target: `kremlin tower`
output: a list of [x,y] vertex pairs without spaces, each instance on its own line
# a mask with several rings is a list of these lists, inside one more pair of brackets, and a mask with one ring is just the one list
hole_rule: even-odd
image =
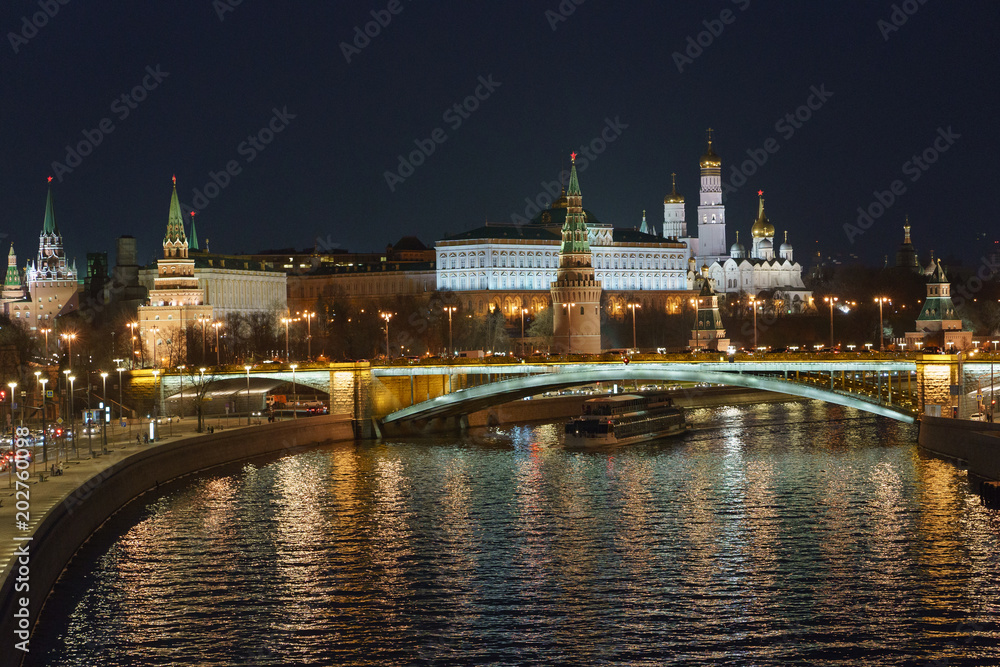
[[600,306],[602,284],[595,278],[585,214],[582,207],[582,198],[575,163],[576,152],[571,157],[572,162],[567,199],[567,213],[561,232],[562,240],[559,255],[559,268],[550,289],[553,306],[553,329],[556,349],[563,353],[596,354],[601,353]]

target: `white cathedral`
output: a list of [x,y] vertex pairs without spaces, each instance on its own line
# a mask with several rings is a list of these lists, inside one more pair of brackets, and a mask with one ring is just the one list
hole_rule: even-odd
[[[678,194],[675,179],[671,193],[664,198],[664,221],[661,234],[643,217],[639,230],[618,227],[601,221],[589,210],[583,209],[596,279],[610,295],[612,311],[621,311],[625,302],[647,294],[671,313],[686,305],[685,291],[698,290],[704,277],[711,279],[714,289],[732,300],[742,293],[758,297],[781,313],[799,313],[814,309],[812,294],[802,282],[802,266],[793,260],[793,249],[786,239],[775,249],[775,229],[765,215],[761,196],[757,219],[750,228],[752,243],[749,253],[738,240],[727,248],[725,209],[722,199],[721,160],[713,151],[710,129],[707,150],[700,160],[701,180],[697,235],[687,236],[684,196]],[[436,288],[468,294],[476,312],[483,312],[488,303],[497,303],[507,315],[520,312],[521,306],[530,305],[535,310],[548,300],[549,287],[557,278],[562,226],[567,214],[567,193],[526,225],[492,223],[436,242]]]
[[711,130],[709,130],[708,149],[700,160],[701,180],[697,237],[685,237],[685,199],[677,193],[675,181],[672,192],[664,199],[664,217],[663,236],[683,240],[689,249],[688,289],[696,289],[697,276],[707,276],[718,293],[737,295],[743,293],[764,299],[774,305],[779,304],[785,313],[799,313],[814,310],[812,292],[805,287],[802,278],[802,266],[794,260],[793,248],[787,239],[787,230],[780,246],[775,249],[775,229],[765,214],[763,192],[758,190],[759,204],[757,217],[750,229],[752,241],[749,252],[739,240],[739,230],[733,244],[726,250],[725,207],[722,202],[721,160],[712,149]]

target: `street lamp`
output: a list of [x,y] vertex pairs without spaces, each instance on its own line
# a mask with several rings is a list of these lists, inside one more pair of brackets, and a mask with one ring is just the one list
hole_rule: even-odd
[[[72,435],[72,441],[75,455],[77,451],[76,440],[75,417],[73,413],[73,397],[75,376],[69,374],[68,378],[70,385],[69,404],[70,427]],[[93,452],[91,449],[91,456],[93,456]]]
[[223,322],[215,321],[212,325],[215,330],[216,338],[217,364],[217,366],[221,366],[220,358],[219,335],[219,329],[223,326]]
[[385,320],[386,324],[385,328],[386,344],[386,356],[387,362],[390,358],[389,337],[389,322],[393,316],[394,313],[380,312],[380,317]]
[[159,331],[159,327],[153,327],[148,330],[152,337],[153,347],[153,362],[155,366],[157,363],[157,339]]
[[14,393],[18,382],[12,381],[7,383],[10,390],[11,404],[11,437],[12,449],[17,449],[14,446],[15,431],[14,416]]
[[[43,463],[47,464],[48,460],[47,455],[47,446],[48,444],[46,418],[46,407],[45,403],[46,393],[46,385],[49,381],[46,377],[39,380],[42,387],[41,397],[42,399],[42,431],[43,453]],[[36,377],[40,374],[36,371]]]
[[834,329],[833,312],[834,304],[839,301],[839,297],[831,296],[824,297],[824,301],[829,304],[830,312],[830,348],[832,349],[834,346]]
[[132,351],[131,368],[135,368],[137,352],[135,348],[136,348],[136,343],[137,337],[135,333],[135,329],[139,326],[138,322],[129,322],[127,325],[131,332],[132,344]]
[[297,402],[296,400],[297,386],[295,382],[295,371],[297,367],[297,364],[291,364],[290,367],[292,372],[293,394],[293,419],[297,419]]
[[756,353],[758,346],[758,335],[756,322],[757,308],[757,300],[756,296],[750,295],[748,299],[751,305],[753,313],[754,344],[754,353]]
[[76,335],[75,333],[65,333],[60,336],[68,342],[68,367],[71,368],[72,366],[72,341],[75,339]]
[[43,356],[48,357],[49,350],[48,335],[52,330],[51,328],[44,327],[39,330],[44,334],[45,340],[45,350]]
[[250,414],[251,410],[250,401],[250,374],[251,366],[245,365],[244,367],[246,372],[247,386],[247,408],[248,412],[247,419],[247,425],[250,426]]
[[307,326],[307,361],[311,360],[311,319],[318,315],[314,312],[302,312],[301,315],[302,317],[306,318]]
[[576,305],[575,303],[565,303],[561,305],[567,308],[567,349],[566,354],[572,354],[572,346],[571,342],[572,328],[571,320],[572,310]]
[[101,372],[100,375],[102,379],[103,388],[102,393],[103,402],[107,405],[106,384],[106,379],[109,373],[105,372]]
[[632,310],[633,328],[633,350],[636,351],[637,350],[636,337],[636,309],[641,307],[641,305],[636,303],[630,303],[626,306]]
[[180,417],[183,418],[184,416],[183,391],[183,375],[187,365],[179,365],[178,368],[180,372],[179,377],[180,386],[179,390],[180,402]]
[[520,308],[521,324],[521,352],[523,357],[525,351],[524,336],[524,315],[528,312],[528,308]]
[[119,419],[123,418],[122,391],[122,373],[124,369],[120,364],[119,367],[116,369],[119,375]]
[[207,369],[204,367],[200,367],[199,370],[200,377],[199,386],[199,392],[195,395],[198,399],[197,411],[198,419],[198,432],[200,433],[204,424],[204,409],[203,409],[205,397],[204,380],[204,374]]
[[880,339],[879,338],[880,353],[884,352],[884,339],[883,316],[883,303],[891,303],[891,299],[887,297],[877,297],[873,300],[879,305],[880,319],[880,325],[879,329]]
[[700,349],[699,322],[699,313],[698,311],[700,303],[700,299],[691,299],[690,302],[694,308],[695,314],[695,331],[696,335],[695,344],[695,349],[696,353]]
[[202,339],[201,354],[201,360],[203,364],[206,356],[205,328],[207,323],[209,322],[210,318],[204,315],[198,315],[197,320],[201,326]]
[[290,317],[284,317],[280,320],[284,323],[286,331],[286,348],[285,350],[286,354],[285,358],[286,362],[290,359],[289,354],[289,323],[295,320]]
[[[454,306],[448,306],[444,307],[444,311],[448,313],[449,331],[449,346],[448,355],[449,357],[453,355],[454,351],[452,333],[452,314],[458,309]],[[523,336],[523,326],[522,328],[522,338]]]

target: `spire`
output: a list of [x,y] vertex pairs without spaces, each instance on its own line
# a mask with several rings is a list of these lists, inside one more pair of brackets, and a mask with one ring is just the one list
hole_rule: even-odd
[[195,218],[196,212],[191,210],[190,214],[191,218],[191,225],[190,227],[191,231],[189,245],[189,250],[199,250],[198,238],[197,236],[195,224]]
[[642,221],[639,230],[640,232],[649,234],[654,233],[650,229],[649,225],[646,220],[646,212],[647,211],[643,210]]
[[905,218],[904,231],[904,244],[911,244],[910,231],[910,225],[908,216],[907,214]]
[[51,184],[52,176],[48,177],[49,187],[47,194],[46,205],[43,227],[43,234],[48,235],[59,235],[59,231],[55,220]]
[[575,158],[577,154],[574,151],[571,155],[571,171],[569,183],[569,188],[567,194],[571,196],[574,195],[581,195],[575,163]]
[[582,207],[582,197],[575,164],[576,152],[570,154],[572,162],[569,185],[567,193],[567,210],[565,220],[562,229],[562,243],[560,253],[565,254],[590,253],[589,235],[586,223],[586,216]]
[[21,285],[20,273],[17,267],[17,260],[12,242],[8,257],[8,264],[4,284],[5,292],[12,288],[19,288]]
[[184,232],[183,219],[176,190],[176,176],[172,177],[173,187],[170,204],[167,231],[164,241],[185,241],[186,237]]

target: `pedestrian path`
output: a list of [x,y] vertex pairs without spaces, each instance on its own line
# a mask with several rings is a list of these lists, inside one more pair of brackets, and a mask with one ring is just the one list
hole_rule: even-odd
[[[37,450],[37,458],[28,469],[31,475],[26,488],[17,485],[16,471],[10,470],[0,474],[0,572],[7,577],[19,543],[15,538],[31,537],[49,510],[68,499],[89,480],[135,453],[200,435],[197,431],[197,419],[190,417],[160,424],[159,440],[144,445],[141,441],[142,433],[137,424],[132,429],[117,427],[109,432],[107,453],[102,453],[101,439],[95,434],[89,444],[86,436],[78,437],[76,456],[71,445],[67,456],[60,448],[58,459],[63,471],[60,475],[52,475],[51,470],[56,461],[57,452],[50,450],[48,467],[43,462],[41,448]],[[218,431],[238,427],[235,417],[227,428],[226,420],[212,419],[206,423]],[[23,511],[27,502],[27,522]],[[137,435],[141,437],[138,445],[135,439]],[[148,433],[148,421],[143,430]]]

